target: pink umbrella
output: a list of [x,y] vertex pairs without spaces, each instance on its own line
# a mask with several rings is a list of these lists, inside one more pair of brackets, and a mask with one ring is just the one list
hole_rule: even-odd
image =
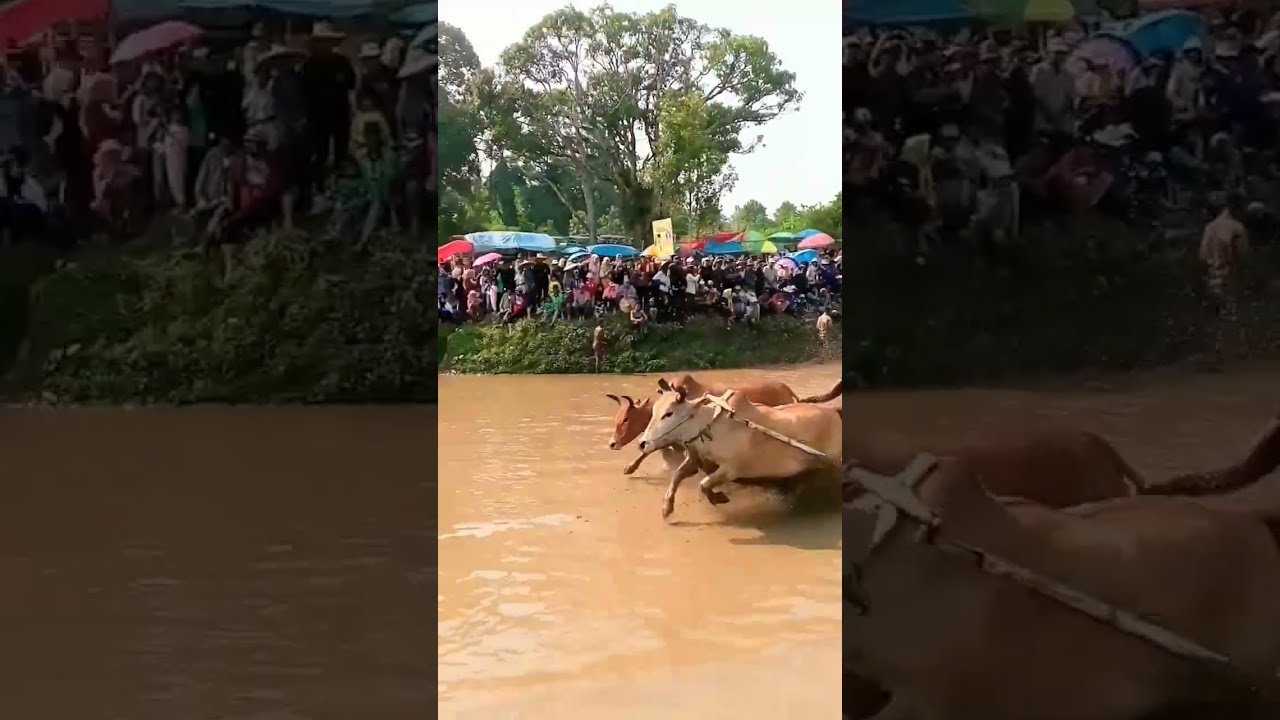
[[467,240],[453,240],[438,249],[438,261],[442,262],[458,254],[464,254],[473,252],[474,247],[471,241]]
[[473,264],[474,267],[478,267],[486,265],[499,260],[503,257],[501,254],[495,252],[491,252],[475,260]]
[[167,21],[135,33],[124,39],[117,47],[110,60],[112,64],[133,61],[152,53],[172,48],[202,36],[204,31],[198,27],[181,21]]
[[796,248],[801,250],[808,249],[819,249],[829,247],[835,244],[835,240],[830,236],[824,233],[819,233],[805,238],[799,242]]

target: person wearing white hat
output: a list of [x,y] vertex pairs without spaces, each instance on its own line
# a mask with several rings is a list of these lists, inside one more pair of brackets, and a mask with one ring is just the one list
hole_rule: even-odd
[[1203,46],[1199,38],[1193,36],[1183,44],[1181,55],[1174,65],[1169,78],[1166,92],[1176,120],[1186,122],[1193,120],[1202,108],[1204,103],[1204,65]]
[[390,130],[392,137],[398,138],[402,135],[395,121],[396,104],[399,91],[399,82],[397,78],[398,65],[392,66],[385,62],[386,52],[376,43],[369,42],[364,45],[360,53],[360,76],[357,89],[357,107],[369,102],[376,109]]
[[1061,39],[1055,38],[1049,41],[1046,48],[1048,57],[1034,68],[1030,78],[1037,105],[1037,124],[1039,129],[1058,135],[1068,135],[1074,132],[1075,79],[1066,68],[1067,46]]
[[312,33],[311,53],[301,67],[301,78],[306,101],[312,145],[310,156],[311,165],[308,178],[315,186],[303,189],[303,195],[316,192],[316,201],[312,208],[314,213],[328,209],[329,203],[322,194],[331,169],[344,165],[349,157],[352,101],[357,81],[355,70],[348,59],[335,51],[336,46],[345,36],[326,21],[315,22]]
[[434,118],[431,117],[428,104],[434,93],[434,86],[429,75],[423,71],[431,66],[431,59],[422,48],[411,48],[407,54],[404,62],[400,67],[397,75],[400,85],[395,109],[396,123],[404,135],[410,132],[425,134],[434,127]]

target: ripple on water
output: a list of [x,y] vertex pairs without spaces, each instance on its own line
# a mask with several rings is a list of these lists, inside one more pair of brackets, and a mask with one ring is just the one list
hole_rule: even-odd
[[457,523],[453,525],[454,532],[439,535],[438,540],[466,537],[473,538],[487,538],[495,534],[541,527],[562,527],[574,521],[574,516],[562,514],[553,514],[519,520],[498,520],[485,522],[463,523]]

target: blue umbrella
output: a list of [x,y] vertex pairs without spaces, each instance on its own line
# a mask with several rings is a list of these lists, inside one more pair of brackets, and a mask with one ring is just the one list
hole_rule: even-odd
[[799,265],[805,265],[817,261],[819,257],[819,253],[817,250],[809,249],[793,253],[788,256],[790,258]]
[[708,242],[705,246],[703,252],[708,255],[742,255],[747,253],[740,243],[736,242],[719,243],[713,242]]
[[394,25],[406,25],[418,27],[437,22],[438,8],[438,2],[421,2],[404,8],[392,14],[389,19]]
[[568,260],[571,262],[578,262],[587,258],[590,257],[590,253],[584,251],[580,251],[568,256]]
[[571,256],[587,252],[586,248],[576,245],[571,244],[569,245],[562,246],[556,250],[559,253],[566,256]]
[[598,244],[587,247],[588,252],[596,256],[612,258],[623,258],[636,257],[642,254],[638,250],[630,246],[617,244]]
[[814,235],[821,234],[821,231],[814,229],[806,229],[795,233],[795,239],[800,240],[807,238]]

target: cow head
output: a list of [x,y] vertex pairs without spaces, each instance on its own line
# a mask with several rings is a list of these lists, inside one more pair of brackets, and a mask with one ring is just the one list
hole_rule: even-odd
[[652,415],[652,406],[650,398],[646,398],[638,404],[628,395],[619,396],[607,393],[606,397],[617,403],[619,407],[614,418],[614,434],[609,445],[610,449],[620,449],[639,437],[649,423]]

